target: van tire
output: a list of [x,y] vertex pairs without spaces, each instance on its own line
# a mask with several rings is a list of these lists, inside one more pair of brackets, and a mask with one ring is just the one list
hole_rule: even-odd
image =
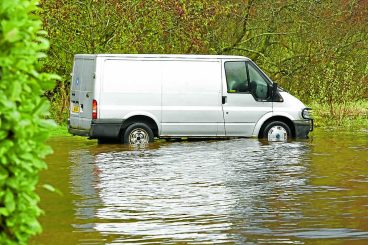
[[154,135],[152,129],[144,123],[137,122],[132,124],[128,126],[124,132],[123,136],[123,140],[122,138],[124,144],[136,145],[145,144],[153,142],[154,138]]
[[[264,126],[264,129],[261,135],[262,137],[260,138],[266,139],[269,141],[279,141],[277,140],[271,140],[280,137],[280,141],[286,141],[291,139],[292,137],[292,135],[290,127],[285,123],[281,121],[272,121],[270,122]],[[287,134],[284,136],[285,132]]]

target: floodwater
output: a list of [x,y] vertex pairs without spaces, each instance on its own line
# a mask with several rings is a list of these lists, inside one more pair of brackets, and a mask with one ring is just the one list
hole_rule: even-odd
[[64,137],[52,138],[49,142],[56,152],[46,160],[50,168],[42,173],[40,184],[51,184],[63,194],[53,193],[40,188],[41,206],[46,213],[40,219],[45,231],[31,240],[31,244],[251,244],[368,244],[368,131],[351,132],[316,131],[309,140],[267,144],[256,139],[241,139],[201,141],[159,142],[140,149],[119,145],[102,145],[77,137]]

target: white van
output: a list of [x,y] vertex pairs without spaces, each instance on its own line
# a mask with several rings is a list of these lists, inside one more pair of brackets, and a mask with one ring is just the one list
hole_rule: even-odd
[[313,120],[304,104],[271,81],[249,58],[238,56],[180,55],[151,55],[97,54],[91,55],[79,54],[74,57],[70,99],[70,116],[68,129],[71,134],[85,136],[95,139],[120,139],[123,143],[136,144],[152,142],[155,137],[162,138],[199,137],[203,138],[238,137],[259,137],[273,141],[278,140],[285,141],[291,138],[307,138],[308,133],[313,129]]

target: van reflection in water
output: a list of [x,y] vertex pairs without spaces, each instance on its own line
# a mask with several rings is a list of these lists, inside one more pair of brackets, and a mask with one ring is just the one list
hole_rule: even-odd
[[151,144],[145,148],[131,148],[125,145],[99,145],[89,150],[76,150],[70,153],[70,159],[73,163],[71,175],[72,191],[80,197],[75,202],[75,210],[78,221],[74,226],[80,232],[97,232],[111,243],[149,242],[162,243],[238,243],[262,241],[267,243],[282,242],[303,242],[303,236],[299,234],[301,221],[304,217],[301,201],[304,195],[314,190],[308,184],[309,158],[310,146],[309,142],[275,143],[263,143],[255,139],[236,139],[220,141],[189,141]]

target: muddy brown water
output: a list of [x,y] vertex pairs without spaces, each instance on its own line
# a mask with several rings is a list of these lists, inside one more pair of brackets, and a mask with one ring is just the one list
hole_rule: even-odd
[[199,141],[157,142],[147,147],[138,149],[120,145],[102,145],[77,137],[53,137],[49,142],[56,152],[47,158],[49,168],[42,173],[40,184],[48,183],[59,189],[63,196],[40,188],[41,206],[46,213],[40,219],[45,231],[31,240],[31,244],[238,244],[368,244],[368,131],[352,132],[316,131],[309,140],[267,144],[256,139],[243,139]]

